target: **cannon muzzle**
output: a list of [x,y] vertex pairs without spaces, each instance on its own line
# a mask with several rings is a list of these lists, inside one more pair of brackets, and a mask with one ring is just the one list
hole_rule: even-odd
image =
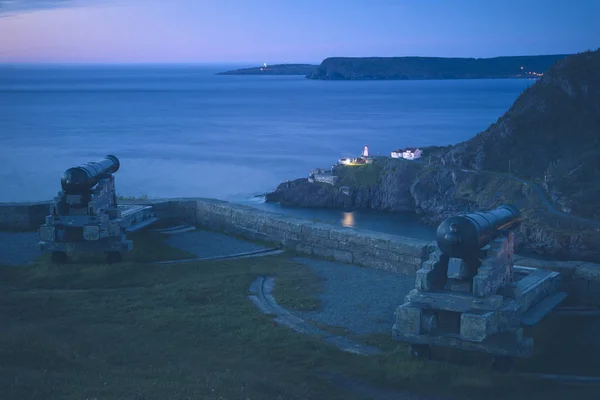
[[98,182],[103,177],[117,172],[120,166],[119,160],[114,155],[108,155],[96,162],[91,162],[75,167],[67,169],[63,174],[61,181],[61,185],[64,192],[68,194],[81,194],[93,188]]
[[455,216],[448,218],[440,224],[437,230],[437,243],[439,248],[445,256],[464,259],[472,259],[478,255],[478,250],[486,245],[499,235],[497,234],[502,230],[514,228],[519,221],[520,216],[520,212],[518,208],[512,205],[503,205],[494,210],[483,212],[478,212]]

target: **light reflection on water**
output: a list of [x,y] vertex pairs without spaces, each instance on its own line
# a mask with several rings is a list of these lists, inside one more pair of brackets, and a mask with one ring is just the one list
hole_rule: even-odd
[[354,212],[344,212],[343,215],[342,222],[341,220],[341,225],[345,227],[351,227],[351,228],[355,227],[354,214]]
[[263,196],[241,196],[228,199],[234,203],[247,205],[262,210],[309,220],[353,229],[374,231],[388,234],[412,237],[424,240],[434,240],[436,228],[420,224],[418,215],[407,213],[388,213],[362,209],[351,211],[345,211],[333,209],[303,208],[286,207],[276,203],[266,203]]

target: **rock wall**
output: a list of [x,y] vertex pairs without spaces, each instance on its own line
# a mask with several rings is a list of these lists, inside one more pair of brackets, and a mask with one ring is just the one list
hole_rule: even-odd
[[45,217],[50,213],[51,202],[33,202],[31,203],[0,203],[0,230],[17,231],[33,231],[38,229],[40,225],[45,222]]
[[[194,224],[207,229],[218,231],[252,240],[266,242],[306,255],[328,258],[339,262],[350,263],[372,268],[413,276],[436,247],[434,243],[411,238],[368,231],[339,227],[264,211],[250,207],[213,199],[171,199],[144,201],[123,201],[119,203],[152,204],[158,217],[178,223]],[[561,262],[536,260],[517,256],[514,264],[558,271],[564,278],[564,289],[570,292],[572,301],[579,305],[600,306],[600,265],[577,261]],[[38,203],[8,203],[0,204],[0,230],[20,231],[37,229],[49,211],[50,202]]]
[[579,305],[596,307],[600,306],[600,264],[577,261],[549,261],[533,259],[515,256],[515,265],[538,268],[555,271],[561,273],[563,284],[562,290],[566,291],[570,293],[569,302]]
[[331,185],[335,185],[338,179],[338,177],[336,176],[324,174],[318,174],[313,177],[314,178],[309,178],[309,182],[312,179],[314,181],[329,184]]
[[259,210],[251,207],[220,201],[203,199],[197,201],[196,222],[200,226],[253,240],[269,242],[302,254],[328,258],[336,261],[355,264],[394,272],[413,276],[434,247],[434,243],[406,237],[385,234],[369,231],[344,228]]

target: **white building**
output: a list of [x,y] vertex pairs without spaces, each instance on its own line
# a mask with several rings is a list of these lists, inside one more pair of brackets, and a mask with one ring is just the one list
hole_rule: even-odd
[[367,144],[366,146],[365,144],[362,155],[363,158],[368,158],[369,156],[369,152]]
[[404,149],[399,149],[391,152],[391,157],[394,158],[402,158],[410,160],[421,158],[422,154],[422,150],[421,150],[417,148],[408,148]]

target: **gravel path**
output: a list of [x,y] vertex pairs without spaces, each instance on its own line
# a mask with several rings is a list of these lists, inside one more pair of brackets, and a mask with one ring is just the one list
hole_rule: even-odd
[[20,233],[4,232],[0,231],[0,264],[11,265],[21,265],[31,263],[38,257],[41,255],[38,243],[39,243],[39,236],[37,232],[28,232]]
[[293,260],[309,267],[319,275],[325,278],[325,291],[320,296],[323,305],[319,311],[295,312],[299,317],[308,319],[328,325],[344,327],[357,334],[367,334],[381,332],[391,332],[391,328],[394,322],[394,313],[397,307],[404,303],[404,299],[408,292],[414,288],[416,278],[403,276],[389,272],[320,260],[303,258],[295,258]]
[[266,247],[245,241],[226,235],[210,231],[198,230],[169,236],[165,239],[165,243],[189,252],[203,258],[221,257],[233,254],[253,252],[267,249]]
[[272,292],[275,282],[274,277],[258,277],[252,284],[249,290],[250,293],[249,298],[263,313],[274,315],[276,322],[296,331],[304,334],[320,336],[322,339],[344,351],[365,356],[381,354],[381,350],[374,347],[359,343],[345,337],[333,335],[319,329],[307,323],[302,319],[294,315],[289,311],[280,306],[274,298]]

